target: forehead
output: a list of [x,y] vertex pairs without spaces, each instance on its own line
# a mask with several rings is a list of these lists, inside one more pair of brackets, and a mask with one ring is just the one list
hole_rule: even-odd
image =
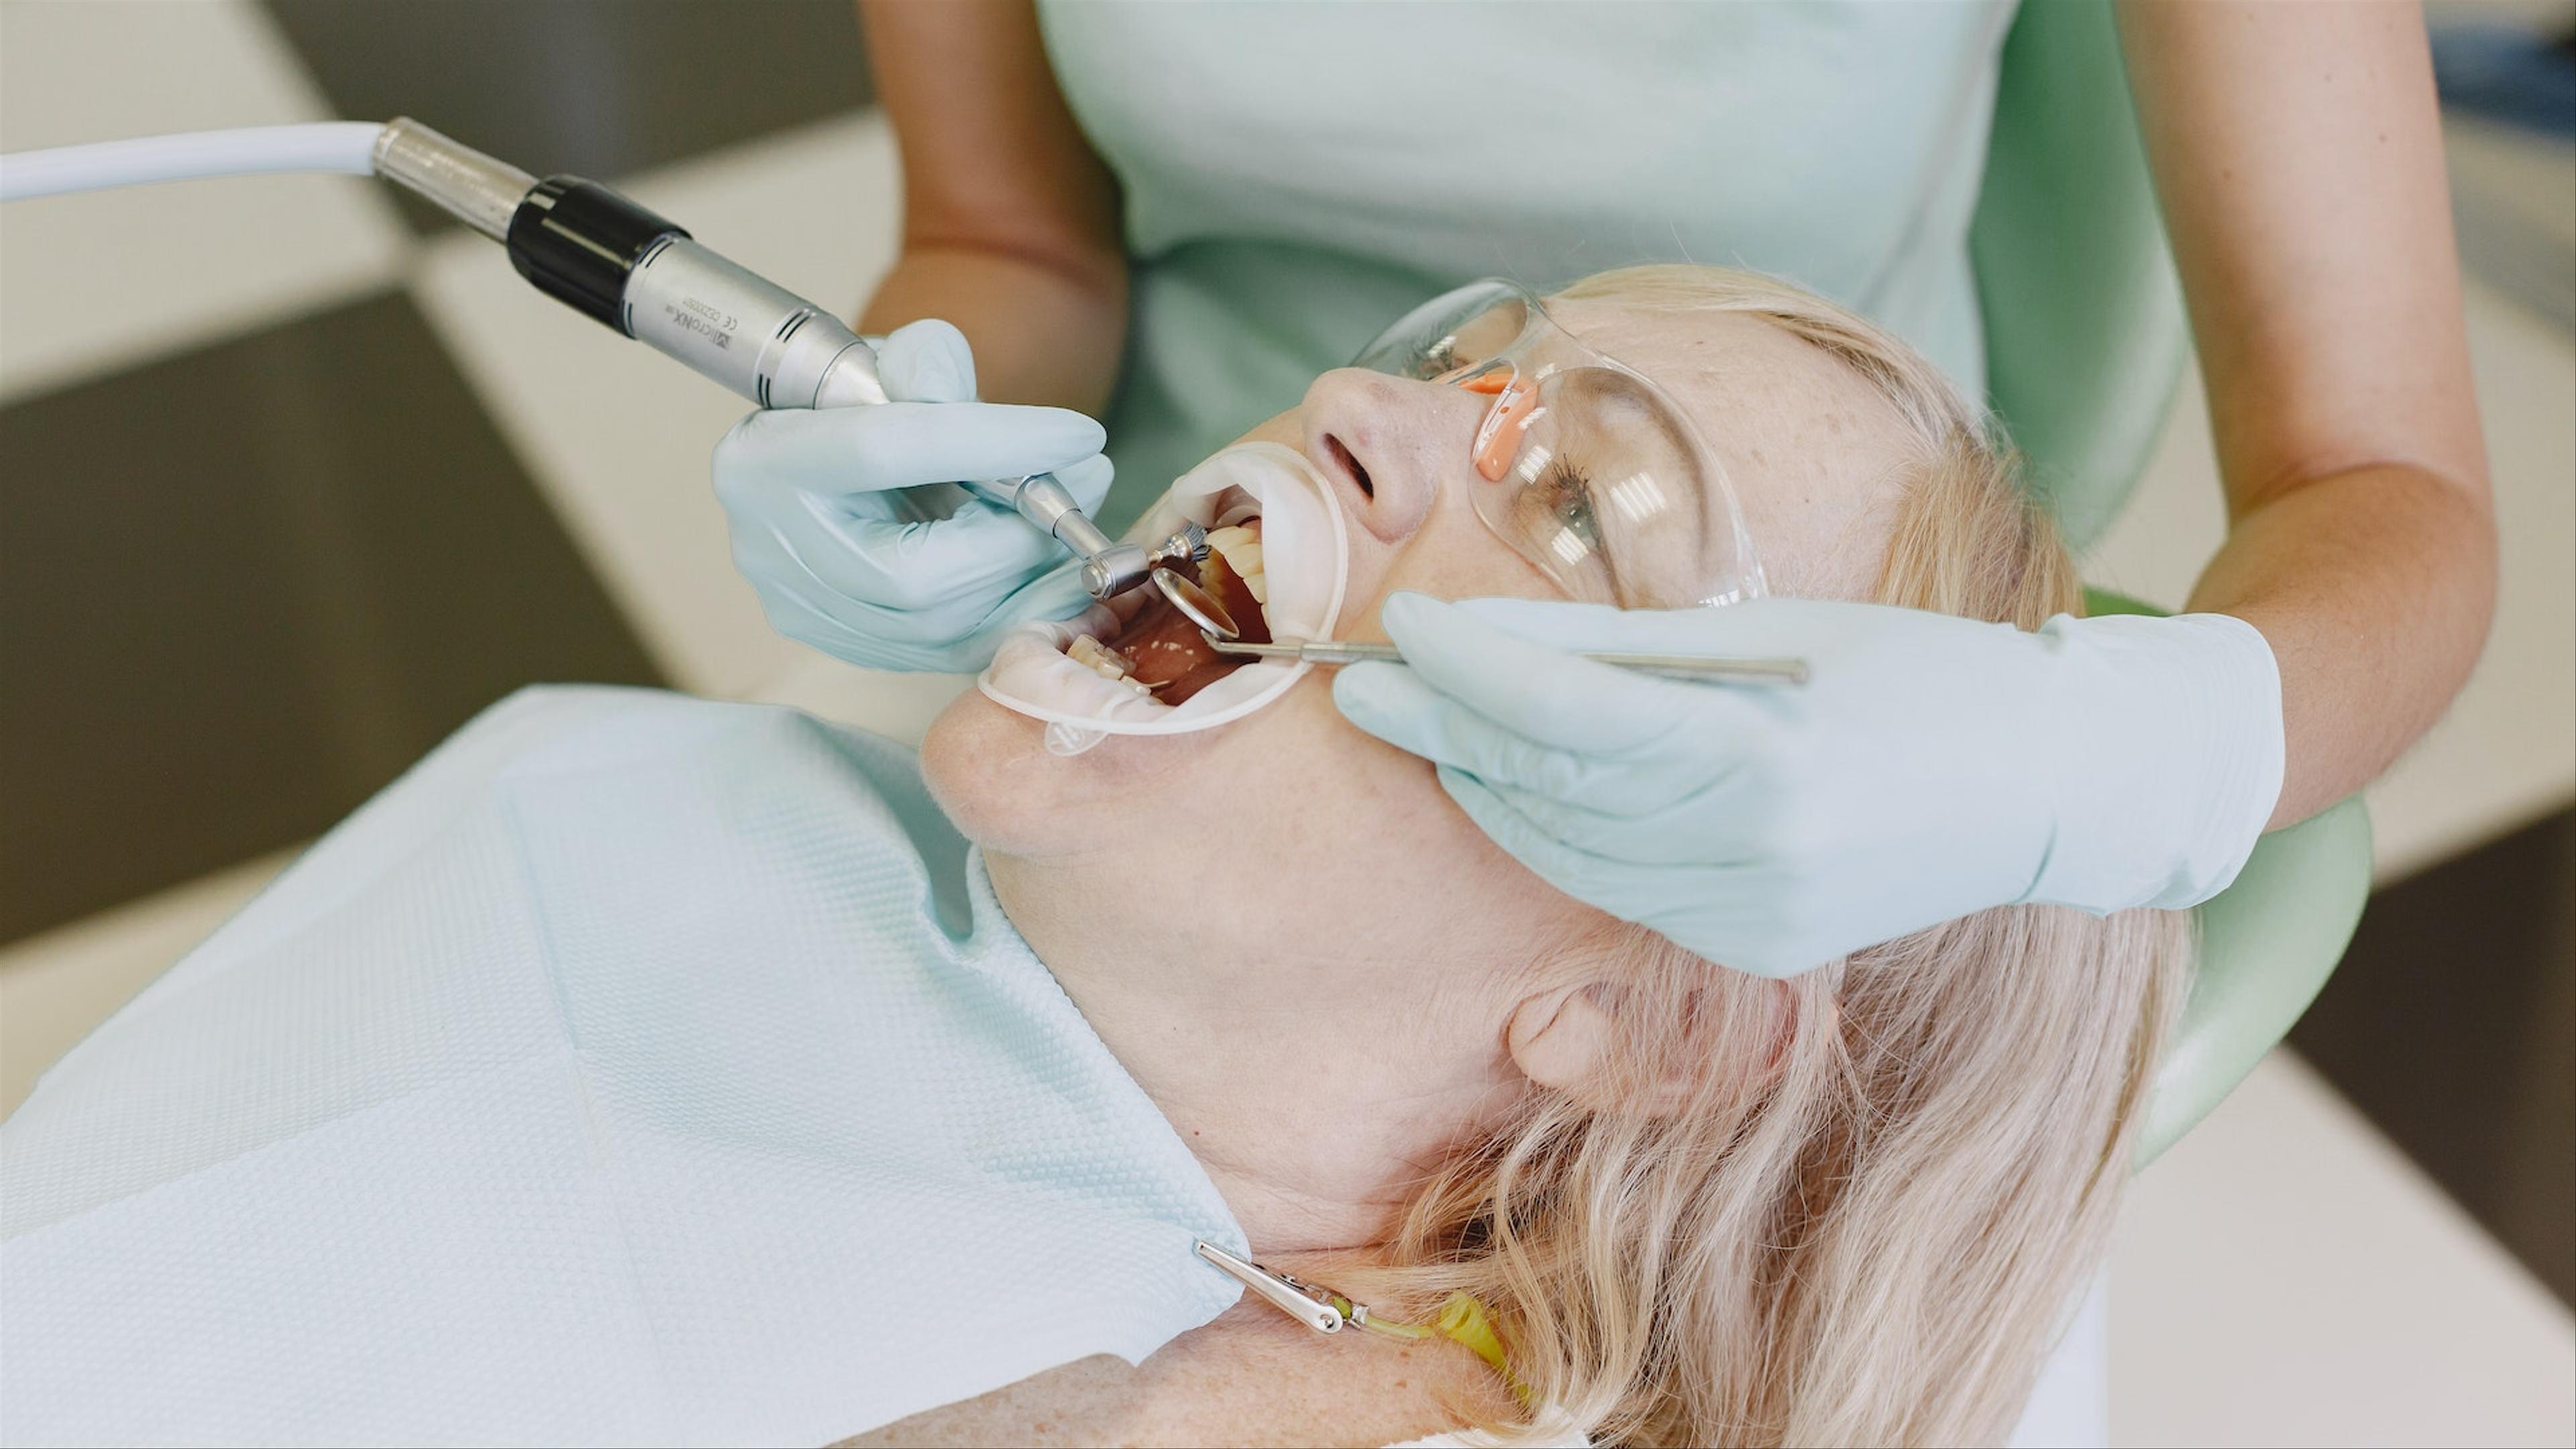
[[1549,313],[1586,343],[1652,378],[1689,416],[1724,465],[1774,593],[1829,597],[1864,597],[1878,577],[1902,477],[1917,455],[1909,429],[1894,404],[1843,362],[1760,317],[1742,313],[1649,307],[1603,298],[1550,301]]

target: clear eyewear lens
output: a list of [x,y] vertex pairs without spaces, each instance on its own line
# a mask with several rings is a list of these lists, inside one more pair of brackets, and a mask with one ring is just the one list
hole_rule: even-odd
[[1494,487],[1473,490],[1474,509],[1492,531],[1573,599],[1630,608],[1665,608],[1727,603],[1763,592],[1761,578],[1725,475],[1678,408],[1643,376],[1590,349],[1554,323],[1536,297],[1509,281],[1485,281],[1455,290],[1411,312],[1360,354],[1354,366],[1415,380],[1444,382],[1490,398],[1469,447],[1477,477]]
[[1436,380],[1504,353],[1520,340],[1534,322],[1544,323],[1545,315],[1536,297],[1512,283],[1490,280],[1471,284],[1430,300],[1394,323],[1353,360],[1353,367],[1416,380]]

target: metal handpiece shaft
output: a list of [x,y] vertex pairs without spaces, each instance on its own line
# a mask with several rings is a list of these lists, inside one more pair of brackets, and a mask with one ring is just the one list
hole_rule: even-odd
[[[1579,657],[1640,672],[1684,681],[1803,685],[1808,679],[1809,665],[1804,659],[1723,657],[1604,651],[1575,651]],[[1365,662],[1406,662],[1400,650],[1391,643],[1321,640],[1255,644],[1221,640],[1210,636],[1207,642],[1221,654],[1294,659],[1331,666]]]
[[1082,511],[1074,497],[1050,474],[1039,474],[1015,481],[969,481],[963,486],[979,497],[1015,512],[1062,543],[1084,561],[1083,582],[1088,593],[1103,600],[1145,583],[1152,568],[1152,558],[1141,546],[1113,541]]

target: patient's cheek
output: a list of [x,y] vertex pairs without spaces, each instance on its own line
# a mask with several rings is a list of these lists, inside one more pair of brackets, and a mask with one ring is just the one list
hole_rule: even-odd
[[935,802],[964,837],[992,852],[1035,858],[1094,851],[1164,803],[1188,798],[1213,742],[1224,730],[1160,737],[1111,736],[1079,755],[1062,758],[1045,750],[1043,724],[994,703],[972,688],[953,700],[925,734],[920,757],[924,780]]
[[985,777],[996,772],[980,767],[1004,757],[1013,747],[1009,737],[1017,724],[1035,724],[998,708],[972,688],[955,698],[935,719],[923,739],[920,758],[925,784],[943,812],[969,840],[984,844],[999,821],[991,819],[996,801]]

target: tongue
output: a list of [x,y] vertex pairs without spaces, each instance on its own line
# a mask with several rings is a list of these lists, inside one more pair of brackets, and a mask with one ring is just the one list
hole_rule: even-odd
[[1108,643],[1133,664],[1132,677],[1152,689],[1154,700],[1175,706],[1230,673],[1235,664],[1208,647],[1195,624],[1156,592],[1127,625]]
[[[1134,663],[1133,677],[1153,689],[1154,699],[1175,706],[1247,662],[1220,654],[1210,648],[1196,625],[1156,591],[1146,590],[1148,601],[1108,643]],[[1271,643],[1262,607],[1243,580],[1231,570],[1221,553],[1211,553],[1201,565],[1199,582],[1221,604],[1247,642]]]

